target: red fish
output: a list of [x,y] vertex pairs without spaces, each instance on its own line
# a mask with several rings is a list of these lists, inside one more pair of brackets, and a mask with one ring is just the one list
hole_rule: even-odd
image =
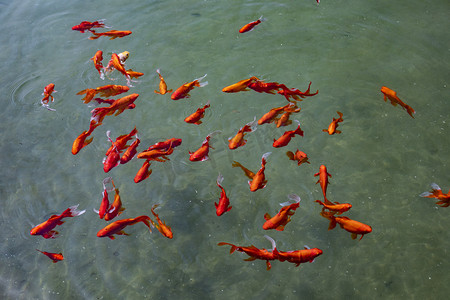
[[114,183],[112,180],[112,184],[114,188],[115,194],[113,203],[111,205],[106,212],[104,216],[105,221],[109,221],[113,219],[117,216],[121,214],[125,209],[122,205],[121,198],[119,194],[119,189],[115,187]]
[[336,217],[331,213],[321,212],[321,215],[326,218],[330,220],[330,224],[328,230],[330,230],[336,227],[336,224],[340,224],[341,228],[351,233],[351,235],[352,239],[356,239],[358,234],[362,234],[361,235],[360,241],[362,239],[364,235],[369,233],[373,231],[372,230],[371,226],[365,224],[351,219],[347,217]]
[[267,83],[261,80],[256,80],[247,86],[257,92],[262,93],[262,92],[271,94],[275,94],[275,91],[277,91],[280,89],[287,89],[287,88],[284,84],[280,84],[277,82],[269,82]]
[[103,163],[104,167],[103,168],[105,173],[107,173],[113,168],[119,165],[120,161],[120,153],[119,151],[112,140],[109,135],[111,131],[107,131],[107,133],[106,134],[112,145],[113,149],[112,151],[109,151],[108,155],[103,159]]
[[322,250],[318,248],[314,248],[310,249],[309,247],[305,246],[306,247],[302,250],[288,251],[285,252],[281,251],[277,251],[276,256],[277,254],[277,259],[283,262],[283,261],[287,261],[291,263],[295,263],[297,268],[301,263],[312,262],[313,262],[316,257],[320,256],[323,252]]
[[77,95],[81,95],[86,94],[86,95],[83,99],[85,104],[89,103],[98,93],[102,97],[106,97],[115,96],[125,92],[129,91],[130,88],[128,86],[114,85],[106,85],[104,86],[98,87],[94,89],[86,89],[81,91],[77,93]]
[[247,141],[247,140],[244,139],[245,134],[256,130],[257,124],[256,118],[255,116],[254,120],[241,127],[235,136],[228,139],[229,147],[229,149],[237,149],[237,148],[245,145]]
[[91,115],[91,120],[94,120],[98,122],[102,122],[104,118],[108,115],[113,115],[115,112],[115,116],[116,116],[122,113],[125,109],[130,109],[131,104],[134,104],[134,102],[139,96],[140,95],[135,93],[123,97],[114,101],[110,106],[106,107],[100,107],[96,108],[91,111],[92,117]]
[[100,219],[103,219],[108,210],[110,205],[109,201],[108,192],[115,190],[113,186],[112,189],[107,189],[106,184],[113,182],[111,177],[108,177],[103,180],[103,184],[102,201],[101,203],[98,211],[94,209],[94,212],[98,214],[99,214]]
[[299,196],[294,194],[292,194],[287,197],[294,202],[292,203],[289,201],[284,203],[280,203],[281,206],[283,206],[280,210],[276,215],[272,217],[267,213],[263,216],[266,221],[263,225],[264,230],[274,229],[278,231],[283,231],[287,223],[291,221],[291,216],[294,215],[295,211],[299,206],[301,200]]
[[291,151],[287,151],[286,154],[289,158],[291,160],[297,161],[299,167],[302,163],[306,163],[310,164],[310,162],[308,160],[307,154],[297,149],[294,155],[293,151],[292,153]]
[[138,183],[148,178],[152,172],[152,170],[148,168],[150,168],[151,162],[148,160],[146,160],[141,168],[140,168],[135,177],[134,180],[135,183]]
[[344,203],[334,202],[334,203],[325,198],[325,201],[323,202],[319,200],[315,200],[315,202],[316,202],[323,206],[323,211],[326,209],[333,213],[341,214],[344,212],[348,211],[352,206],[350,203]]
[[199,108],[192,114],[184,119],[184,120],[186,123],[190,123],[198,125],[202,124],[202,122],[200,119],[204,117],[205,112],[206,108],[209,108],[210,106],[210,102],[209,100],[203,108]]
[[114,147],[120,152],[129,147],[129,145],[127,145],[127,142],[132,139],[133,136],[136,136],[138,131],[137,130],[135,126],[134,129],[128,134],[122,135],[116,138],[115,142],[113,144],[107,151],[105,154],[107,157],[112,150],[113,152]]
[[184,98],[188,98],[190,97],[189,92],[195,87],[203,87],[209,83],[207,81],[201,83],[201,82],[207,75],[206,73],[205,75],[190,82],[185,83],[172,93],[171,98],[173,100],[178,100]]
[[55,253],[47,252],[36,249],[38,251],[50,258],[53,262],[53,263],[57,263],[58,261],[62,261],[64,258],[62,254],[63,253]]
[[46,221],[38,225],[31,229],[30,234],[33,235],[42,235],[45,239],[51,238],[55,238],[58,234],[58,232],[53,230],[56,226],[61,225],[65,222],[61,220],[68,217],[75,217],[83,214],[86,210],[81,211],[77,210],[78,205],[70,207],[63,212],[59,215],[53,215]]
[[325,165],[321,165],[318,173],[314,174],[314,176],[319,176],[319,180],[315,184],[320,183],[321,188],[323,193],[324,199],[326,201],[327,201],[326,194],[328,183],[329,185],[328,177],[332,178],[332,175],[327,172],[327,169]]
[[173,234],[171,228],[171,227],[166,225],[165,222],[161,221],[158,215],[153,210],[159,206],[159,204],[154,204],[151,210],[151,211],[154,216],[156,219],[158,224],[157,224],[151,220],[150,221],[154,227],[156,227],[159,232],[164,236],[170,239],[174,238],[173,237]]
[[381,91],[383,93],[384,97],[384,100],[386,103],[388,98],[390,100],[392,105],[395,106],[398,104],[403,108],[406,109],[406,110],[411,117],[414,118],[413,114],[415,114],[415,113],[414,109],[405,103],[401,100],[399,98],[396,94],[396,92],[384,86],[382,86]]
[[222,132],[220,131],[214,131],[207,136],[203,142],[200,148],[194,152],[189,151],[190,156],[189,159],[191,161],[205,161],[209,159],[208,155],[209,151],[209,148],[215,149],[209,144],[210,139],[214,134]]
[[136,138],[134,142],[129,146],[125,152],[121,157],[120,162],[122,164],[124,164],[128,162],[132,159],[134,158],[134,157],[137,153],[137,148],[141,142],[136,133],[135,138]]
[[310,91],[311,81],[308,86],[308,88],[305,92],[301,92],[300,90],[294,88],[288,89],[289,88],[284,88],[276,93],[283,95],[285,97],[287,101],[291,101],[290,97],[291,98],[294,100],[298,101],[302,101],[301,97],[302,98],[306,98],[305,97],[317,95],[319,91],[318,90],[314,93],[311,93]]
[[295,120],[298,124],[298,125],[297,129],[289,131],[284,132],[282,136],[276,140],[274,138],[273,147],[277,148],[285,146],[290,142],[291,138],[295,136],[296,134],[302,136],[303,136],[304,132],[301,130],[299,121]]
[[99,37],[104,36],[110,37],[110,41],[111,40],[118,38],[121,38],[125,36],[129,35],[133,32],[129,31],[125,31],[111,30],[110,31],[99,33],[92,31],[90,32],[94,35],[88,38],[91,40],[98,39]]
[[174,148],[182,144],[182,139],[176,138],[170,138],[165,141],[156,143],[148,148],[147,151],[151,150],[155,150],[157,149],[166,151],[170,148]]
[[261,167],[251,180],[248,181],[250,187],[250,191],[254,192],[259,189],[261,189],[265,187],[267,183],[267,179],[266,181],[265,176],[264,170],[265,172],[265,166],[267,161],[267,157],[272,153],[270,152],[266,152],[268,153],[263,154],[262,158]]
[[90,126],[88,131],[83,131],[74,141],[72,147],[72,154],[75,155],[83,148],[91,143],[93,139],[93,137],[92,137],[88,139],[86,138],[91,135],[95,128],[101,125],[101,123],[98,123],[94,121],[94,120],[90,122]]
[[324,129],[321,131],[328,132],[329,135],[332,135],[336,133],[339,134],[342,132],[340,130],[336,130],[336,129],[339,125],[338,123],[343,121],[343,117],[342,119],[343,114],[341,112],[337,111],[339,118],[337,119],[333,117],[333,119],[328,128],[329,129]]
[[97,233],[97,237],[108,237],[113,240],[115,239],[115,234],[118,235],[130,235],[126,233],[125,234],[124,229],[125,227],[133,225],[139,222],[143,222],[149,229],[151,233],[151,226],[152,226],[150,222],[151,220],[149,216],[143,215],[138,217],[118,220],[111,223],[102,229]]
[[49,103],[49,101],[53,102],[54,100],[52,93],[57,91],[54,90],[55,85],[52,83],[51,83],[46,86],[45,86],[44,90],[42,94],[44,96],[41,101],[42,104],[44,105]]
[[103,71],[104,68],[102,63],[103,57],[103,52],[100,50],[98,50],[95,54],[90,60],[92,60],[96,69],[99,73],[100,77],[103,79],[104,76]]
[[252,76],[251,78],[245,79],[238,82],[229,86],[223,88],[222,91],[228,93],[234,93],[242,91],[248,91],[248,85],[253,82],[260,79],[256,78],[258,77]]
[[172,91],[172,89],[168,90],[167,87],[167,85],[164,79],[160,73],[160,69],[157,69],[156,71],[158,74],[160,80],[159,87],[159,91],[155,90],[154,91],[155,93],[163,95],[167,93],[171,93]]
[[422,197],[433,198],[435,198],[439,200],[436,204],[441,206],[442,207],[446,207],[450,206],[450,191],[446,194],[443,193],[441,189],[436,183],[432,183],[431,185],[432,189],[430,192],[425,192],[419,195]]
[[216,182],[218,187],[221,189],[221,192],[218,205],[215,201],[214,205],[215,203],[216,212],[217,216],[220,216],[226,212],[230,211],[232,207],[229,202],[229,198],[228,198],[224,189],[221,184],[223,181],[223,176],[219,173],[218,177]]
[[261,16],[258,20],[251,22],[245,25],[238,30],[240,31],[238,32],[243,33],[253,30],[255,26],[261,23],[261,22],[267,20]]
[[166,156],[173,153],[173,148],[169,147],[167,150],[155,149],[150,150],[146,150],[138,154],[137,157],[138,159],[155,160],[160,162],[164,162],[168,160],[171,160]]
[[73,26],[72,29],[73,30],[79,31],[82,33],[86,32],[85,31],[85,30],[89,30],[91,32],[95,32],[91,29],[94,28],[108,28],[110,27],[106,27],[104,23],[102,22],[105,20],[100,20],[92,22],[84,21],[82,22],[78,25]]

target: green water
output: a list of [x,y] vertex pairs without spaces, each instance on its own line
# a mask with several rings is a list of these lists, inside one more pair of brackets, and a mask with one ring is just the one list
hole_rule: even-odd
[[[448,298],[449,208],[438,207],[433,199],[418,197],[435,181],[446,193],[450,187],[449,164],[449,95],[450,45],[448,37],[450,5],[448,1],[320,1],[233,1],[23,1],[0,1],[1,88],[2,94],[0,164],[2,172],[0,187],[1,200],[0,293],[2,299],[274,299],[444,299]],[[130,51],[126,67],[145,73],[129,92],[140,94],[135,108],[115,117],[109,117],[93,132],[94,141],[75,156],[70,153],[73,140],[88,127],[92,106],[83,104],[76,92],[108,84],[126,84],[118,74],[116,81],[101,80],[90,59],[98,49],[104,51],[104,64],[113,52]],[[271,142],[296,125],[278,128],[268,123],[247,135],[247,146],[229,151],[227,141],[240,127],[274,107],[288,104],[281,95],[260,94],[253,91],[230,94],[220,92],[223,87],[252,76],[304,90],[310,81],[319,94],[298,103],[302,110],[293,117],[299,120],[305,137],[295,136],[287,147],[274,149]],[[136,126],[142,141],[139,150],[171,137],[184,139],[166,163],[153,163],[150,178],[136,185],[132,180],[143,162],[136,159],[105,174],[101,160],[110,144],[105,134],[108,129],[113,137],[130,132]],[[150,214],[151,205],[160,202],[159,215],[174,230],[172,241],[138,223],[126,230],[131,236],[119,236],[114,240],[95,236],[107,224],[92,211],[100,205],[103,179],[112,175],[126,208],[120,219]],[[324,163],[332,175],[327,195],[330,200],[351,203],[354,207],[344,215],[372,226],[374,231],[359,241],[339,227],[328,232],[328,221],[319,215],[321,209],[314,201],[323,195],[314,175]],[[296,265],[275,261],[268,272],[264,261],[242,261],[248,256],[237,252],[229,256],[229,247],[217,247],[218,241],[261,248],[272,247],[263,234],[273,237],[281,251],[301,249],[306,245],[324,250],[314,263]],[[302,197],[301,205],[284,231],[262,231],[265,213],[275,214],[291,192]],[[28,234],[32,227],[76,204],[87,213],[59,225],[60,237],[52,240]],[[88,40],[89,34],[70,30],[81,22],[101,19],[117,30],[132,30],[132,35],[117,40]],[[155,69],[160,68],[169,88],[175,89],[182,84],[207,74],[208,86],[192,90],[190,99],[175,100],[153,93],[159,83]],[[267,188],[251,193],[242,171],[230,166],[236,160],[256,173],[263,153],[271,151],[266,168]],[[404,110],[384,102],[380,86],[388,86],[417,111],[413,120]],[[188,152],[198,149],[206,136],[217,129],[223,131],[211,139],[210,161],[190,162]],[[233,209],[217,218],[213,203],[220,198],[216,180],[219,171],[224,177],[223,184]],[[52,81],[55,85],[54,113],[40,107],[42,88]],[[183,119],[210,100],[211,104],[200,126],[185,123]],[[323,132],[339,109],[343,113],[342,134],[330,136]],[[284,155],[298,148],[308,154],[311,163],[298,166]],[[250,32],[238,34],[239,27],[262,16],[267,19]],[[34,249],[63,253],[65,260],[55,264]]]

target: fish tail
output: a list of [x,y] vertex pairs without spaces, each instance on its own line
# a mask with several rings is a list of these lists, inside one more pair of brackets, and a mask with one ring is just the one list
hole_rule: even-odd
[[221,242],[217,244],[219,245],[217,246],[227,245],[231,246],[230,253],[231,254],[238,248],[237,246],[230,243],[222,242]]
[[409,115],[413,118],[414,118],[415,110],[411,107],[408,105],[405,106],[405,107]]
[[217,181],[216,182],[219,187],[221,187],[221,183],[223,182],[224,178],[222,174],[220,172],[217,178]]
[[65,217],[75,217],[80,215],[84,213],[85,213],[86,210],[83,210],[81,211],[77,209],[79,205],[79,204],[72,206],[68,208],[68,209],[63,212],[62,216]]

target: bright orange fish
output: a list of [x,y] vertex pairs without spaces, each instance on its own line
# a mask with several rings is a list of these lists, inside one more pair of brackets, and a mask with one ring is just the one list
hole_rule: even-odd
[[210,102],[208,99],[208,101],[204,107],[203,108],[199,108],[192,114],[184,119],[185,122],[188,123],[199,125],[203,123],[202,122],[200,119],[204,117],[205,112],[206,108],[209,108],[210,106]]
[[63,253],[55,253],[47,252],[36,249],[38,251],[50,258],[53,262],[53,263],[57,263],[58,261],[62,261],[64,258],[62,254]]
[[327,172],[327,169],[325,165],[321,165],[318,173],[314,174],[314,176],[319,176],[319,180],[315,184],[320,183],[321,188],[323,192],[324,200],[326,200],[326,194],[328,183],[329,185],[328,177],[332,178],[332,175]]
[[314,93],[311,93],[310,90],[311,83],[310,81],[308,88],[305,92],[301,92],[300,90],[293,88],[290,89],[286,88],[279,91],[276,93],[283,95],[286,99],[287,101],[291,101],[290,97],[291,98],[294,100],[298,101],[302,101],[301,97],[302,98],[304,98],[308,96],[312,96],[317,95],[319,91],[318,90]]
[[414,109],[405,103],[401,100],[400,100],[396,94],[396,92],[384,86],[381,87],[381,92],[382,92],[384,96],[384,100],[386,103],[388,98],[390,100],[392,105],[395,106],[398,104],[403,108],[406,109],[406,110],[411,117],[414,118],[413,114],[415,114],[415,113]]
[[324,217],[330,220],[330,224],[328,230],[330,230],[336,227],[336,224],[340,224],[341,228],[351,233],[351,235],[352,239],[356,239],[358,234],[362,234],[361,235],[360,241],[362,239],[364,235],[369,233],[373,231],[372,230],[371,226],[362,223],[351,219],[347,217],[336,217],[331,213],[321,212],[320,214]]
[[229,86],[223,88],[222,91],[223,92],[230,93],[234,93],[242,91],[248,91],[248,85],[253,82],[260,79],[256,78],[258,77],[252,76],[251,78],[245,79],[238,82]]
[[167,87],[167,85],[164,79],[160,73],[160,69],[157,69],[156,71],[158,74],[160,80],[159,87],[159,91],[155,90],[154,91],[155,93],[163,95],[167,93],[171,93],[172,91],[172,89],[168,90]]
[[159,204],[154,204],[151,210],[151,211],[154,216],[156,219],[158,224],[157,224],[151,220],[150,221],[154,227],[156,227],[159,232],[164,236],[170,239],[174,238],[173,237],[173,234],[171,228],[171,227],[166,225],[165,222],[162,222],[159,217],[153,210],[159,206]]
[[284,108],[284,112],[280,118],[276,119],[277,122],[276,123],[277,128],[281,127],[282,126],[286,126],[292,124],[292,122],[293,121],[289,120],[291,114],[300,112],[301,108],[298,108],[295,104],[291,103],[290,102],[288,106]]
[[157,149],[147,150],[146,150],[138,154],[137,157],[139,159],[144,159],[149,160],[147,161],[153,160],[161,162],[166,162],[164,161],[171,160],[166,156],[173,153],[174,149],[170,147],[166,150]]
[[113,203],[110,206],[106,212],[104,216],[105,221],[109,221],[113,219],[117,216],[121,214],[125,209],[122,205],[121,198],[119,194],[119,189],[114,185],[114,181],[112,180],[111,180],[114,188],[115,194]]
[[85,105],[86,104],[93,100],[96,95],[96,94],[100,94],[101,97],[106,97],[115,96],[125,92],[129,91],[130,88],[128,86],[114,85],[107,85],[99,87],[98,87],[94,89],[86,89],[81,91],[77,93],[77,95],[81,95],[86,94],[86,96],[81,100],[84,100]]
[[287,151],[286,154],[289,158],[291,160],[297,161],[299,167],[302,163],[306,163],[310,164],[310,162],[308,160],[307,154],[297,149],[294,155],[293,151],[292,153],[291,151]]
[[321,249],[317,248],[312,248],[312,249],[306,246],[305,246],[303,250],[287,251],[286,252],[280,251],[277,250],[276,255],[278,260],[282,261],[288,261],[288,262],[296,264],[296,268],[297,267],[302,263],[310,262],[314,262],[314,259],[322,254],[323,252]]
[[108,192],[115,190],[114,185],[111,189],[107,189],[106,185],[112,182],[112,178],[110,177],[108,177],[103,180],[103,184],[102,201],[101,203],[98,212],[95,208],[94,211],[95,213],[99,214],[100,219],[103,219],[108,210],[110,205],[109,201]]
[[126,144],[131,140],[133,136],[136,136],[138,131],[137,132],[136,125],[133,130],[128,134],[120,135],[122,136],[117,137],[113,145],[109,148],[105,154],[105,156],[108,156],[111,151],[113,151],[114,147],[121,153],[123,150],[128,148],[130,146]]
[[344,203],[334,202],[334,203],[325,198],[325,201],[323,202],[319,200],[315,200],[315,202],[316,202],[323,206],[322,212],[323,211],[326,209],[330,211],[332,213],[336,213],[339,215],[349,210],[352,206],[350,203]]
[[265,172],[265,166],[267,161],[267,157],[272,153],[270,152],[266,152],[268,153],[263,154],[262,158],[261,167],[251,180],[248,181],[250,187],[250,191],[254,192],[259,189],[261,189],[265,187],[267,183],[267,179],[266,181],[265,176],[264,170]]
[[303,136],[304,132],[303,132],[300,127],[300,123],[298,120],[294,120],[298,123],[298,125],[297,129],[289,131],[284,132],[282,136],[276,140],[274,138],[273,147],[280,148],[278,147],[282,147],[288,145],[288,144],[293,136],[294,137],[297,133],[297,135]]
[[94,28],[110,28],[106,26],[105,25],[103,22],[105,20],[99,20],[97,21],[92,22],[84,21],[82,22],[78,25],[73,26],[72,29],[73,30],[79,31],[82,33],[86,32],[85,31],[85,30],[89,30],[91,32],[95,32],[91,29]]
[[229,205],[230,203],[225,191],[221,184],[222,184],[224,177],[219,173],[218,177],[216,182],[218,187],[221,189],[221,192],[218,205],[215,201],[214,205],[215,203],[216,212],[217,216],[220,216],[226,212],[230,211],[232,207],[232,206]]
[[98,122],[102,122],[104,118],[108,115],[113,115],[115,112],[115,116],[121,114],[124,110],[129,109],[131,104],[134,104],[134,102],[139,96],[140,95],[135,93],[123,97],[114,101],[110,106],[106,107],[100,107],[96,108],[91,111],[92,117],[91,115],[91,120],[94,120]]
[[165,141],[156,143],[148,148],[147,151],[159,149],[162,150],[167,150],[170,148],[174,148],[178,146],[182,143],[182,139],[176,138],[170,138]]
[[253,178],[255,175],[255,173],[250,170],[246,168],[241,164],[239,162],[233,161],[232,166],[233,167],[239,167],[243,170],[245,174],[249,179],[253,179]]
[[148,160],[146,160],[141,168],[140,168],[135,177],[134,180],[135,183],[138,183],[148,178],[152,172],[152,170],[148,168],[150,168],[151,162]]
[[270,123],[274,121],[279,114],[283,112],[284,108],[284,105],[283,107],[279,107],[273,108],[268,112],[261,117],[258,121],[258,125],[261,125],[266,123]]
[[87,137],[91,135],[95,128],[101,125],[101,123],[97,123],[94,120],[90,122],[90,126],[88,131],[83,131],[74,141],[72,147],[72,154],[75,155],[83,148],[88,145],[92,142],[93,138],[87,139]]
[[111,59],[106,69],[108,70],[108,67],[111,66],[125,76],[125,77],[127,81],[127,86],[132,86],[131,83],[131,78],[129,74],[128,74],[122,61],[121,62],[121,58],[116,53],[112,53]]
[[422,197],[433,198],[435,198],[439,200],[436,204],[441,206],[442,207],[446,207],[450,206],[450,190],[447,194],[443,194],[442,190],[441,189],[436,183],[432,183],[431,185],[432,189],[430,192],[425,192],[419,195]]
[[103,58],[103,52],[100,50],[98,50],[95,54],[90,60],[92,60],[96,69],[99,73],[100,77],[102,78],[104,77],[103,72],[104,67],[103,66],[102,62]]
[[123,231],[125,227],[136,224],[136,223],[141,222],[142,222],[149,228],[150,232],[152,232],[151,227],[152,226],[150,222],[151,220],[149,216],[143,215],[138,217],[118,220],[111,223],[102,229],[97,233],[97,237],[108,237],[113,240],[115,239],[115,234],[118,235],[130,235]]
[[269,82],[267,83],[261,80],[256,80],[248,85],[248,87],[260,93],[264,92],[266,93],[273,94],[280,89],[288,89],[284,84],[280,84],[277,82]]
[[205,75],[190,82],[185,83],[172,93],[171,98],[173,100],[178,100],[184,98],[188,98],[190,97],[189,92],[195,87],[203,87],[209,83],[207,81],[202,83],[201,82],[207,75],[206,73]]
[[104,36],[110,37],[110,41],[111,40],[118,38],[121,38],[125,36],[129,35],[133,32],[129,31],[125,31],[111,30],[110,31],[99,33],[92,31],[90,32],[94,35],[88,38],[91,40],[98,39],[99,37]]
[[107,173],[113,168],[119,165],[120,161],[120,153],[119,151],[112,140],[109,135],[111,131],[107,131],[107,133],[106,134],[112,145],[113,149],[112,151],[109,151],[108,155],[103,159],[103,163],[104,167],[103,168],[105,173]]
[[238,30],[240,31],[238,32],[243,33],[253,30],[255,26],[261,23],[261,22],[267,20],[261,16],[258,20],[251,22],[245,25]]
[[43,105],[48,104],[51,99],[51,102],[55,101],[54,100],[52,93],[57,91],[54,90],[55,85],[52,82],[45,87],[43,92],[42,95],[44,96],[41,101],[41,102]]
[[46,221],[38,225],[31,229],[30,234],[33,235],[42,235],[46,239],[51,238],[55,238],[59,233],[53,230],[56,226],[64,224],[63,218],[71,217],[75,217],[85,213],[85,210],[81,211],[77,210],[78,205],[68,207],[64,212],[59,215],[53,215]]
[[141,142],[136,133],[135,138],[136,138],[134,142],[129,146],[125,152],[121,157],[120,162],[122,164],[124,164],[128,162],[132,159],[134,158],[134,157],[137,153],[137,148]]
[[144,75],[144,73],[135,71],[131,70],[133,69],[129,69],[127,70],[126,71],[126,72],[129,76],[131,78],[138,78]]
[[343,121],[343,117],[342,119],[343,114],[341,112],[337,111],[339,118],[337,119],[333,117],[333,119],[328,128],[329,129],[324,129],[321,131],[328,132],[329,135],[332,135],[336,133],[339,134],[342,132],[340,130],[336,130],[336,129],[339,125],[338,123]]
[[209,159],[208,155],[209,151],[209,148],[215,149],[209,144],[210,139],[214,134],[222,132],[218,130],[211,133],[206,137],[201,146],[199,149],[193,152],[189,151],[190,156],[189,159],[191,161],[205,161]]
[[291,216],[294,215],[295,211],[299,206],[301,200],[299,196],[295,194],[292,194],[287,197],[294,202],[293,203],[289,201],[288,202],[280,203],[281,206],[283,206],[280,210],[276,215],[272,217],[267,213],[263,216],[266,221],[263,225],[264,230],[274,229],[278,231],[283,231],[287,223],[291,221]]
[[245,145],[247,141],[247,140],[244,139],[244,137],[247,133],[255,131],[257,127],[257,122],[255,116],[254,120],[241,127],[235,136],[228,139],[229,147],[229,149],[237,149],[237,148]]

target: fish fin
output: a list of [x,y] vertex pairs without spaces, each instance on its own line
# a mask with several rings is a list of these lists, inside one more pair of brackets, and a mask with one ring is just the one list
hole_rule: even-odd
[[276,228],[275,229],[275,230],[280,231],[284,231],[284,229],[285,225],[281,225]]
[[328,132],[328,130],[326,129],[322,129],[323,132]]
[[270,220],[271,218],[270,214],[266,213],[264,216],[265,221],[266,220]]
[[209,156],[206,155],[206,156],[201,159],[201,161],[204,161],[209,160]]
[[335,130],[335,133],[339,134],[342,133],[340,130]]
[[232,206],[229,206],[226,211],[228,212],[229,211],[232,209]]
[[116,238],[112,235],[111,236],[107,236],[112,240],[114,240]]
[[216,210],[218,206],[218,205],[215,201],[214,203]]
[[352,239],[356,239],[357,238],[357,234],[356,233],[352,233],[351,235]]
[[199,121],[198,121],[193,124],[199,125],[203,123],[200,119]]
[[287,151],[286,154],[289,158],[291,160],[295,160],[294,157],[294,153],[290,151]]
[[243,260],[246,261],[253,261],[257,259],[254,257],[250,257],[246,259]]

